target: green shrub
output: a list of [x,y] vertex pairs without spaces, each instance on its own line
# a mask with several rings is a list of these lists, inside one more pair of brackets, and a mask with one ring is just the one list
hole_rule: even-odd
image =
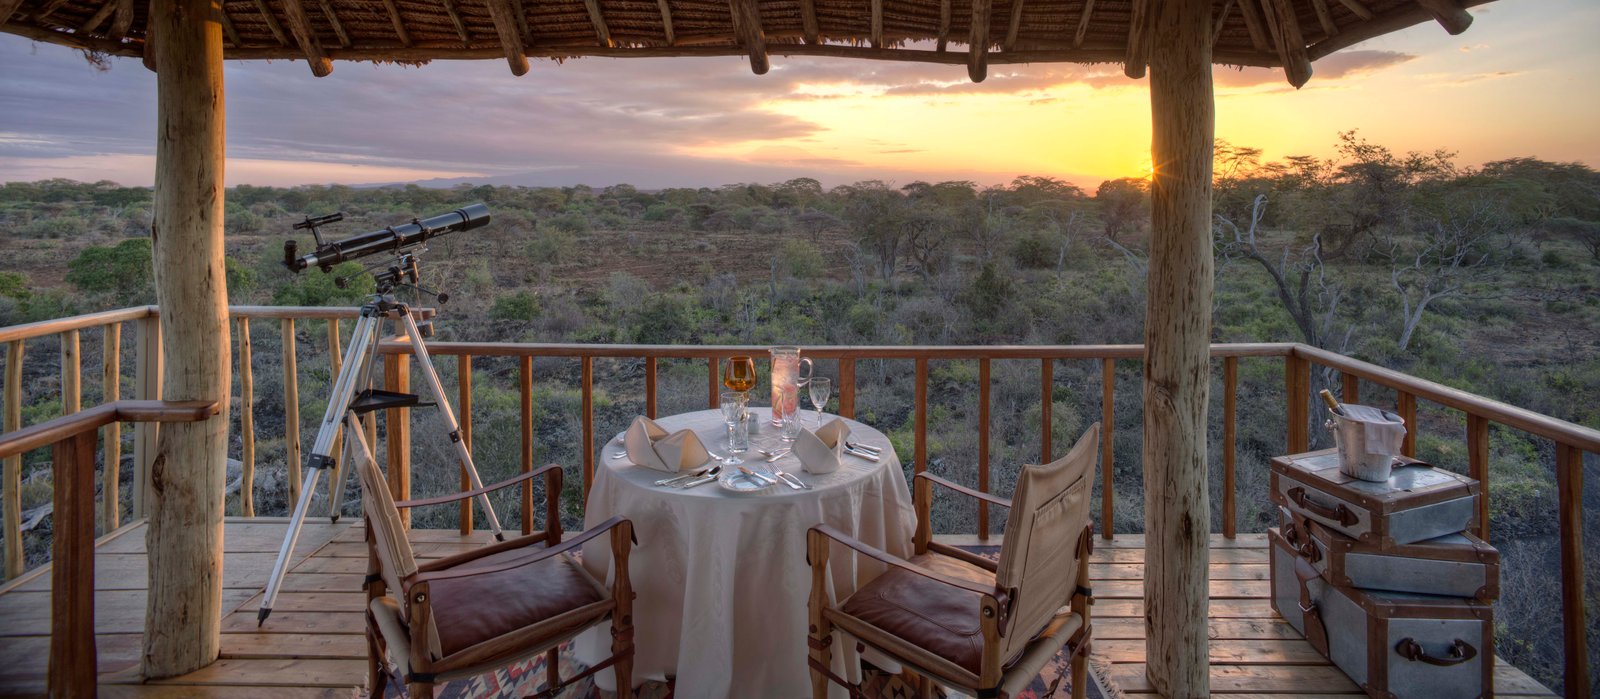
[[490,311],[490,317],[499,320],[516,320],[527,321],[532,320],[540,314],[540,306],[536,295],[525,290],[497,297]]
[[[294,276],[273,294],[273,305],[302,306],[359,305],[376,290],[371,276],[362,273],[362,266],[355,262],[346,262],[334,267],[330,273],[309,272]],[[349,278],[346,288],[339,288],[334,281],[341,276]]]
[[115,304],[121,306],[151,303],[155,300],[151,244],[149,238],[135,238],[125,240],[112,247],[93,246],[86,248],[70,263],[66,280],[84,292],[108,295]]
[[784,241],[776,253],[779,259],[780,268],[790,276],[799,279],[811,279],[823,276],[825,269],[825,262],[820,252],[811,244],[803,240],[791,238]]

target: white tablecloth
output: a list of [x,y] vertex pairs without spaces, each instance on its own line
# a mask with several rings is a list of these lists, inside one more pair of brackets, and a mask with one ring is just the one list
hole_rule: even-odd
[[[629,464],[616,439],[603,446],[584,514],[587,527],[618,514],[631,518],[638,540],[630,558],[636,645],[634,682],[676,676],[676,696],[691,699],[726,697],[810,697],[806,638],[810,571],[805,557],[807,528],[825,522],[895,555],[909,556],[916,517],[901,466],[884,434],[851,420],[852,440],[884,448],[879,464],[848,455],[841,470],[823,476],[804,473],[795,457],[782,458],[776,465],[815,487],[807,492],[780,485],[755,494],[732,494],[713,482],[686,491],[652,486],[667,474]],[[883,571],[883,565],[835,545],[830,556],[834,599],[842,599]],[[710,410],[667,417],[658,422],[669,431],[694,429],[713,452],[726,453],[726,431],[719,412]],[[587,632],[577,643],[578,658],[591,664],[609,655],[610,635],[604,626]],[[584,546],[583,562],[598,578],[609,579],[609,545],[602,536]],[[854,644],[840,643],[835,634],[834,672],[856,675]],[[764,422],[745,459],[763,463],[753,448],[778,444],[777,429]],[[607,670],[598,680],[610,690],[615,680]],[[766,421],[769,411],[759,408],[756,418]]]

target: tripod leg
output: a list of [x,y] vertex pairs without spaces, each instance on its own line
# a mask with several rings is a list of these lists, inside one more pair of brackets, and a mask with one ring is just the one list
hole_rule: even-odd
[[357,323],[340,372],[334,382],[332,392],[309,459],[298,501],[295,506],[258,613],[258,626],[270,615],[307,514],[321,470],[330,463],[329,453],[335,437],[339,433],[341,417],[347,413],[357,385],[357,362],[365,357],[380,324],[376,307],[367,305]]
[[[410,315],[408,311],[400,316],[422,374],[438,403],[438,413],[444,422],[450,439],[473,489],[483,488],[483,484],[469,450],[460,438],[459,425],[418,329]],[[480,494],[478,499],[496,539],[504,541],[504,535],[497,517],[487,494]]]
[[307,470],[300,492],[300,498],[293,512],[285,539],[282,544],[264,595],[262,605],[258,612],[258,627],[262,624],[271,612],[296,545],[322,468],[312,467]]
[[[358,323],[352,334],[352,344],[357,343],[356,339],[364,330],[369,339],[358,365],[352,365],[347,362],[341,365],[342,372],[353,366],[357,368],[350,394],[352,398],[361,390],[371,388],[371,369],[375,363],[382,330],[381,319],[374,318],[371,327],[365,327]],[[345,467],[347,460],[343,455],[338,455],[333,461],[333,468],[329,481],[329,514],[331,522],[336,523],[342,514],[342,508],[348,477]],[[337,455],[329,453],[330,458]],[[334,448],[330,443],[329,450]]]

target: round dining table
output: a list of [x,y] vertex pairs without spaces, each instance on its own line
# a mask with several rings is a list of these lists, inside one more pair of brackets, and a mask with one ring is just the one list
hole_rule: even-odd
[[[824,522],[894,555],[909,557],[916,518],[902,467],[885,435],[866,425],[847,418],[851,441],[883,449],[878,462],[846,454],[836,472],[809,474],[792,454],[769,464],[757,449],[776,451],[782,446],[767,409],[750,409],[761,433],[751,435],[751,450],[742,455],[747,467],[784,470],[812,488],[798,491],[780,483],[755,492],[738,492],[714,482],[685,489],[654,485],[671,474],[632,464],[624,454],[620,435],[603,446],[586,503],[586,528],[619,514],[632,520],[638,542],[631,551],[629,573],[636,596],[633,606],[635,633],[634,681],[674,679],[676,696],[688,698],[810,697],[807,637],[811,572],[806,559],[806,530]],[[835,544],[830,556],[830,593],[835,601],[846,597],[884,570],[883,564]],[[727,453],[727,431],[720,411],[709,410],[664,417],[657,423],[669,432],[692,429],[715,455]],[[611,654],[608,626],[588,630],[574,645],[578,659],[592,665]],[[596,579],[611,580],[609,542],[601,536],[584,545],[582,561]],[[856,681],[859,670],[855,648],[835,633],[833,672]],[[602,689],[614,690],[614,677],[608,668],[596,677]],[[841,418],[824,414],[822,423]]]

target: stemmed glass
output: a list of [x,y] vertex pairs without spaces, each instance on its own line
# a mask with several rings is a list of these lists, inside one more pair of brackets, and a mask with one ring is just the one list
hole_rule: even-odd
[[[748,356],[732,356],[724,372],[723,385],[734,393],[724,393],[720,398],[725,422],[728,426],[730,454],[721,461],[725,465],[735,465],[744,462],[733,453],[748,450],[748,417],[747,410],[748,392],[755,387],[757,381],[754,360]],[[744,430],[744,434],[736,435],[736,430]]]
[[809,396],[817,413],[817,426],[820,428],[824,410],[831,394],[831,379],[824,377],[812,377],[808,383]]
[[735,356],[730,358],[724,376],[723,383],[726,388],[740,394],[739,403],[742,407],[747,401],[747,392],[754,388],[757,382],[754,360],[748,356]]

